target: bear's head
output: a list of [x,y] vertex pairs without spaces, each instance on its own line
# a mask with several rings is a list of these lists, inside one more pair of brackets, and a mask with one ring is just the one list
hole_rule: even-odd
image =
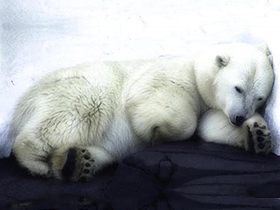
[[238,44],[231,44],[219,45],[210,49],[206,52],[201,54],[195,62],[196,81],[197,81],[199,93],[206,104],[209,108],[219,109],[223,111],[231,123],[238,126],[242,125],[244,121],[252,116],[256,110],[260,108],[264,104],[272,89],[274,79],[274,75],[272,67],[272,57],[269,50],[266,46],[254,46],[240,43]]

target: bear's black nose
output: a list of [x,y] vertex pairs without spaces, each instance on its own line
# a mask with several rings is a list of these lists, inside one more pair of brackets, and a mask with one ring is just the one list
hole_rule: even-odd
[[238,126],[242,125],[245,120],[245,117],[241,116],[236,116],[236,118],[234,124]]

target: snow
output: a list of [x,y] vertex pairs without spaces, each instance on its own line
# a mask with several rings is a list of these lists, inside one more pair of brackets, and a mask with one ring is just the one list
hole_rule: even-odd
[[0,5],[0,19],[1,23],[0,34],[1,39],[0,46],[0,104],[0,147],[7,151],[5,144],[8,140],[4,138],[13,108],[20,97],[36,80],[45,74],[60,68],[73,66],[82,63],[97,60],[120,60],[152,58],[162,55],[182,55],[214,43],[233,42],[261,43],[266,42],[269,46],[274,57],[274,64],[276,76],[276,83],[272,97],[268,104],[266,115],[272,130],[276,153],[280,154],[280,135],[279,130],[280,112],[276,110],[280,102],[277,90],[279,81],[278,76],[280,48],[280,0],[235,0],[231,1],[223,0],[151,0],[78,0],[1,0]]

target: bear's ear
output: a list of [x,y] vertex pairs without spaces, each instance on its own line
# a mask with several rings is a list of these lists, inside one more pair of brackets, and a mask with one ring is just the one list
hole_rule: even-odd
[[273,59],[272,55],[269,55],[268,57],[271,65],[273,69]]
[[271,54],[271,53],[269,49],[267,44],[266,43],[262,43],[263,44],[259,44],[257,47],[257,48],[268,56],[272,55]]
[[216,55],[216,64],[221,68],[227,66],[229,62],[229,58],[226,56],[222,55],[218,55],[217,57]]
[[269,49],[268,45],[265,43],[261,43],[263,44],[260,44],[257,46],[259,50],[266,54],[268,56],[271,66],[273,66],[273,58],[270,50]]

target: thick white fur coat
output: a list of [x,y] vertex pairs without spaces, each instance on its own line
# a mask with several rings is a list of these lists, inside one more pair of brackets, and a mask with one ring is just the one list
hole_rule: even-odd
[[[266,125],[265,121],[254,113],[265,101],[269,95],[273,84],[273,73],[268,49],[244,44],[227,44],[212,47],[191,58],[164,58],[152,61],[110,62],[96,63],[57,71],[46,76],[37,82],[23,97],[18,104],[13,116],[12,127],[12,132],[15,137],[13,152],[21,164],[35,174],[55,176],[61,179],[61,172],[67,159],[67,155],[70,148],[79,148],[83,151],[87,150],[89,155],[94,161],[94,169],[96,170],[111,162],[121,158],[125,155],[148,143],[156,143],[162,141],[173,141],[184,140],[192,136],[198,127],[201,135],[205,140],[249,148],[247,127],[251,128],[256,121],[261,126]],[[264,149],[269,150],[269,142]]]

